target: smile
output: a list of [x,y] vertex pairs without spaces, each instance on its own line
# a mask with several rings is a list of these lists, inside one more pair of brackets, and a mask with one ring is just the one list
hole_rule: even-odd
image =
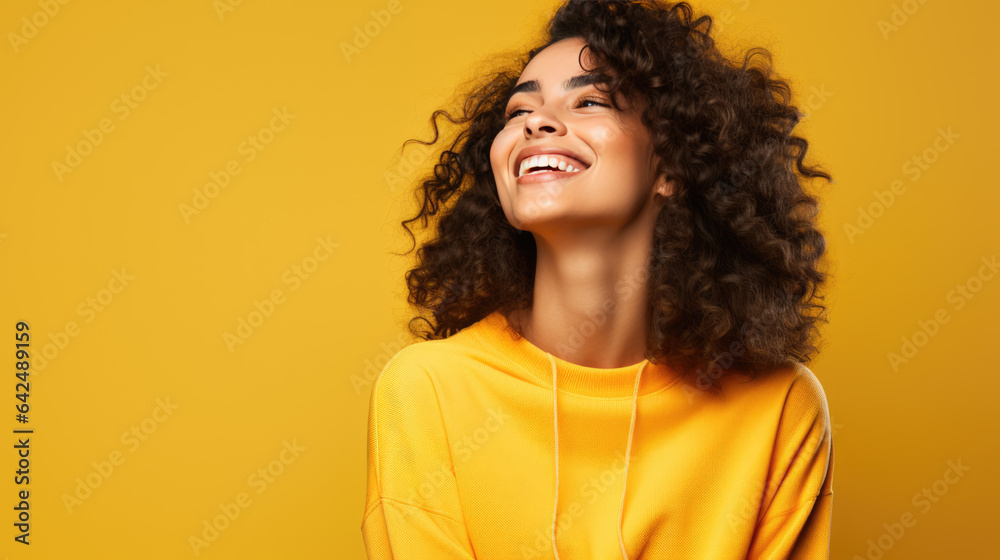
[[517,176],[518,179],[536,175],[546,175],[561,176],[582,171],[557,155],[542,155],[540,156],[532,156],[524,159],[521,164]]

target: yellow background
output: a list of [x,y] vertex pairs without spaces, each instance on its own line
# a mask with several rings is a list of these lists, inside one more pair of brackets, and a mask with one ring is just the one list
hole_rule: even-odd
[[[0,3],[0,115],[0,327],[2,371],[0,465],[0,555],[12,558],[364,558],[361,534],[365,480],[365,426],[371,377],[408,338],[402,330],[407,311],[402,276],[408,261],[388,254],[409,247],[398,226],[410,201],[404,187],[386,181],[404,139],[428,136],[427,118],[492,52],[523,47],[558,3],[551,1],[398,0],[397,13],[386,12],[389,1],[283,3],[246,0],[220,12],[219,2],[69,2],[52,15],[54,0],[12,0]],[[723,41],[769,46],[810,116],[802,125],[814,156],[837,180],[825,193],[822,218],[834,267],[825,348],[812,367],[827,391],[835,426],[836,455],[832,558],[876,558],[869,548],[881,538],[884,558],[979,558],[994,548],[998,409],[996,351],[1000,279],[979,278],[981,262],[1000,252],[997,224],[998,182],[987,166],[996,162],[996,3],[934,0],[825,2],[717,0],[695,4],[716,15]],[[14,428],[31,428],[30,546],[15,543]],[[34,353],[52,357],[31,372],[29,424],[15,423],[14,333],[18,320],[29,321]],[[196,555],[190,541],[243,492],[250,503]],[[906,363],[894,368],[888,355],[942,312],[947,318]],[[914,495],[944,479],[949,459],[970,469],[936,488],[944,492],[926,512],[913,503]],[[228,346],[224,337],[248,318],[257,323],[250,336]],[[86,153],[69,172],[53,170],[53,162],[66,163],[69,146]],[[917,522],[897,538],[885,529],[909,512]],[[917,178],[906,162],[924,156],[935,159]],[[968,282],[971,300],[951,291]],[[261,150],[246,148],[249,135],[258,137]],[[951,128],[953,142],[937,141],[938,134]],[[896,12],[897,29],[879,28]],[[354,41],[362,47],[346,56],[343,45]],[[186,215],[180,208],[198,202],[202,209]],[[226,188],[206,190],[214,175]],[[866,223],[858,208],[879,215]],[[68,508],[66,496],[87,496]],[[277,289],[280,303],[264,304]]]

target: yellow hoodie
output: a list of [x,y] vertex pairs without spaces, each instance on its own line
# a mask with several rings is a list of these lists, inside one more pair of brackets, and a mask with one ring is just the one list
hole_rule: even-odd
[[420,560],[459,559],[663,560],[828,559],[832,509],[833,443],[826,394],[813,372],[795,361],[750,380],[748,375],[728,373],[706,382],[684,378],[667,366],[647,361],[608,370],[564,362],[516,335],[501,312],[496,312],[446,339],[416,342],[396,353],[377,376],[371,396],[368,425],[368,485],[361,530],[369,559]]

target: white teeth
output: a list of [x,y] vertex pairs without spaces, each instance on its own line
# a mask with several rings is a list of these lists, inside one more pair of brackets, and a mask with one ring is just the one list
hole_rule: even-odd
[[[561,171],[574,172],[578,172],[581,170],[553,155],[543,155],[541,156],[532,156],[524,159],[521,164],[518,173],[518,177],[525,175],[528,170],[532,168],[540,168],[549,167],[557,169]],[[549,171],[553,169],[541,169],[543,170],[533,172],[535,173]]]

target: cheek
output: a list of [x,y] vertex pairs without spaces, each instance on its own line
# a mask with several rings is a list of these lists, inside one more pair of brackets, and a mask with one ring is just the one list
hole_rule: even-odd
[[508,198],[507,174],[506,173],[508,159],[513,145],[510,138],[511,135],[504,130],[495,137],[490,150],[490,159],[494,180],[496,184],[496,193],[504,210],[505,214],[509,216],[509,210],[510,204]]
[[611,157],[621,165],[631,173],[636,174],[642,174],[646,172],[651,151],[648,141],[635,138],[623,132],[613,134],[609,133],[605,138],[606,143],[603,152],[607,156]]
[[512,135],[505,130],[497,134],[491,146],[490,155],[491,164],[495,175],[499,177],[506,170],[512,144]]
[[615,134],[609,127],[598,127],[591,130],[589,135],[592,146],[599,154],[607,150],[611,141]]
[[610,165],[616,169],[615,174],[630,173],[640,162],[641,156],[638,152],[637,141],[620,128],[612,126],[601,126],[592,128],[588,131],[587,140],[597,155],[599,160],[603,160],[606,166]]

